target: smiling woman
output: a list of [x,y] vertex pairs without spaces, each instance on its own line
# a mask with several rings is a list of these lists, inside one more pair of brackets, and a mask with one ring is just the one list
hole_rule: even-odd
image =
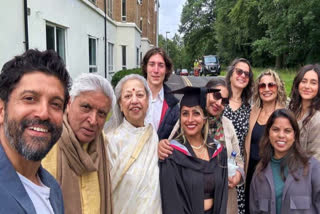
[[183,94],[180,104],[180,122],[181,131],[175,140],[171,140],[170,144],[173,149],[173,154],[160,163],[160,179],[163,214],[183,213],[226,214],[228,185],[227,174],[227,155],[225,147],[218,141],[208,137],[208,126],[206,106],[206,99],[207,93],[214,93],[220,91],[217,89],[213,89],[190,87],[186,87],[172,92],[174,93]]
[[138,75],[133,74],[125,77],[117,84],[115,91],[117,100],[116,115],[120,120],[121,124],[106,134],[108,140],[107,151],[111,168],[110,174],[112,179],[112,200],[114,213],[131,213],[135,214],[142,213],[148,213],[161,214],[161,208],[158,161],[157,152],[158,136],[152,125],[146,122],[145,119],[151,99],[151,93],[144,78]]
[[265,213],[284,214],[305,212],[306,213],[315,214],[320,212],[320,182],[319,178],[320,174],[320,164],[315,158],[307,156],[301,146],[299,138],[299,128],[297,122],[293,113],[286,109],[278,109],[272,113],[266,125],[266,129],[260,144],[261,148],[260,153],[261,160],[258,165],[255,173],[252,179],[250,190],[250,214]]
[[301,68],[295,78],[292,87],[291,96],[291,100],[289,105],[289,109],[293,111],[297,116],[300,129],[301,133],[301,139],[302,147],[315,156],[320,161],[320,97],[319,83],[320,79],[320,65],[317,64],[313,65],[307,65]]
[[246,171],[247,175],[246,180],[246,203],[250,205],[249,194],[250,194],[249,190],[252,177],[256,167],[260,159],[259,154],[260,149],[259,147],[259,143],[264,132],[267,120],[268,120],[270,115],[277,109],[285,107],[286,97],[284,85],[278,74],[274,71],[269,69],[260,74],[254,84],[253,104],[250,115],[249,124],[249,128],[247,136],[245,141],[246,159]]

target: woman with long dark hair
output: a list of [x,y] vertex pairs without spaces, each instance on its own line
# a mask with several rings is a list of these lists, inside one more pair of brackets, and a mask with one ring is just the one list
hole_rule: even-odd
[[260,161],[253,176],[250,191],[250,214],[266,213],[275,214],[308,213],[313,214],[320,213],[320,163],[314,157],[310,158],[304,151],[301,146],[299,138],[299,128],[297,122],[293,113],[286,109],[277,109],[270,117],[267,123],[265,132],[260,144]]
[[[239,143],[240,150],[242,158],[244,155],[244,146],[245,138],[247,134],[249,126],[249,121],[250,111],[251,107],[249,103],[252,95],[253,77],[251,66],[249,61],[243,58],[236,58],[231,64],[228,68],[228,71],[226,76],[226,80],[229,93],[229,105],[226,106],[224,112],[224,116],[231,120],[235,129]],[[243,185],[237,187],[238,195],[238,214],[245,214],[245,189]]]
[[291,100],[289,106],[289,108],[297,117],[298,122],[300,130],[300,140],[302,147],[320,161],[320,92],[319,88],[320,74],[320,64],[315,64],[313,65],[307,65],[301,68],[295,78],[292,86],[291,95]]

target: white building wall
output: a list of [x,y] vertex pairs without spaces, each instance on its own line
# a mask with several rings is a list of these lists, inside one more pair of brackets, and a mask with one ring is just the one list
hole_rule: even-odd
[[[98,73],[105,77],[104,28],[104,13],[102,11],[87,0],[28,0],[28,7],[30,10],[30,15],[28,16],[29,48],[36,48],[40,50],[46,50],[46,23],[53,24],[65,29],[66,35],[65,41],[66,57],[66,64],[72,78],[74,78],[80,74],[89,72],[89,46],[88,41],[89,35],[97,39],[97,63]],[[0,24],[1,28],[0,39],[0,66],[2,67],[5,62],[17,55],[22,54],[25,50],[25,44],[23,0],[19,1],[14,0],[12,1],[5,1],[0,3]],[[114,44],[113,57],[114,72],[122,70],[122,53],[121,46],[126,45],[127,61],[127,69],[129,69],[137,67],[137,48],[139,48],[139,56],[141,51],[143,56],[151,47],[149,42],[146,38],[141,38],[141,32],[135,23],[127,23],[115,22],[108,17],[107,22],[107,42]],[[112,76],[108,76],[109,81]]]
[[151,48],[155,46],[151,45],[150,40],[149,42],[148,38],[142,38],[141,41],[141,46],[142,58],[143,58],[147,51],[151,49]]
[[117,41],[116,46],[117,52],[115,57],[116,59],[116,64],[115,71],[123,70],[122,69],[122,46],[126,46],[126,53],[127,69],[137,68],[136,67],[136,48],[141,46],[141,33],[138,29],[134,23],[117,23]]
[[117,27],[115,22],[109,19],[108,18],[107,27],[107,42],[112,44],[114,45],[113,50],[113,69],[108,75],[108,79],[111,80],[112,78],[112,76],[116,70],[116,59],[117,53],[118,51],[116,47],[117,35]]
[[69,73],[73,78],[77,76],[81,73],[89,73],[89,48],[88,41],[89,35],[97,39],[97,63],[98,73],[105,76],[104,67],[104,21],[103,12],[86,0],[47,0],[45,4],[42,0],[28,0],[28,6],[31,10],[31,13],[29,17],[30,48],[37,48],[40,50],[46,50],[46,23],[48,22],[59,26],[66,29],[66,63]]
[[2,1],[0,4],[0,28],[1,26],[0,35],[0,71],[4,63],[10,60],[14,56],[22,54],[25,50],[25,45],[24,40],[25,42],[24,19],[24,15],[23,1],[18,1],[15,0],[11,1]]

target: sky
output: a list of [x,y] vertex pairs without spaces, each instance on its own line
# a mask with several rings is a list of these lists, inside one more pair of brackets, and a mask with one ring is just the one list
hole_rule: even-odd
[[160,0],[160,4],[159,25],[159,31],[165,38],[166,34],[166,32],[171,32],[167,34],[167,37],[171,39],[174,35],[176,33],[178,33],[178,30],[180,22],[180,18],[183,6],[186,1],[187,0]]

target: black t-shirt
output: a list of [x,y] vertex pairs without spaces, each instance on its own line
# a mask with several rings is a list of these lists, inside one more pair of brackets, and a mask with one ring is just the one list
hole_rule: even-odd
[[256,122],[254,127],[252,131],[251,142],[250,155],[250,159],[256,160],[260,160],[259,153],[259,143],[264,133],[265,129],[265,125],[261,125],[257,122]]

